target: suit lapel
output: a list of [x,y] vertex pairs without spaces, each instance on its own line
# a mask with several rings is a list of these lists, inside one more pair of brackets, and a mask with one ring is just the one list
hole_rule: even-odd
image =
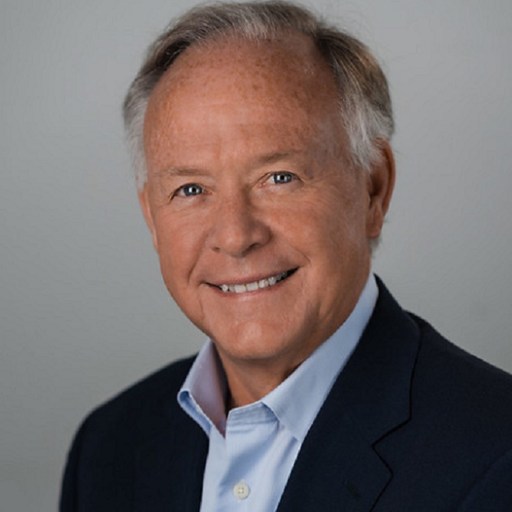
[[329,512],[335,510],[347,512],[368,511],[391,477],[389,471],[367,442],[360,434],[357,427],[348,416],[338,419],[337,424],[326,424],[311,431],[302,448],[280,502],[277,512],[294,512],[300,510]]
[[383,285],[379,282],[380,293],[376,308],[356,350],[340,375],[305,439],[278,508],[278,512],[295,512],[299,510],[310,510],[356,512],[368,512],[372,509],[392,477],[392,470],[378,454],[378,442],[409,419],[409,396],[410,384],[419,344],[419,334],[416,326],[400,308]]

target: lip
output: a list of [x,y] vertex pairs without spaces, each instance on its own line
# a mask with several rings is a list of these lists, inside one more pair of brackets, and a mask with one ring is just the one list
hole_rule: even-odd
[[[219,290],[224,294],[240,295],[242,293],[253,293],[257,291],[261,291],[273,288],[280,283],[287,280],[290,277],[298,270],[298,267],[294,267],[283,271],[279,271],[263,274],[257,274],[241,278],[228,279],[214,283],[210,282],[207,282],[208,285]],[[242,292],[235,292],[232,288],[249,285],[262,282],[266,282],[266,285],[253,289],[247,289]],[[228,286],[231,290],[227,290]]]

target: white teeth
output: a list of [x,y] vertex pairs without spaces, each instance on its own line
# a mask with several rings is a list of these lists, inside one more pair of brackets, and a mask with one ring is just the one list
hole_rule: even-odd
[[253,282],[246,285],[247,291],[256,291],[259,287],[259,282]]
[[218,287],[225,293],[236,293],[238,294],[248,292],[257,291],[258,289],[262,289],[273,286],[283,279],[289,275],[286,271],[282,273],[265,279],[244,284],[237,284],[233,285],[223,284]]

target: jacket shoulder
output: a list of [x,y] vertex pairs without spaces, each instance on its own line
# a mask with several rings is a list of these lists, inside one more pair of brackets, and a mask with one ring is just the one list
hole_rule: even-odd
[[[139,457],[146,453],[152,442],[162,439],[163,444],[158,446],[179,448],[180,443],[172,438],[182,432],[190,433],[194,442],[205,444],[202,433],[177,404],[176,395],[190,368],[193,358],[188,358],[169,365],[138,382],[94,410],[86,417],[74,438],[68,457],[64,474],[60,503],[60,511],[77,510],[93,510],[126,510],[131,507],[130,494],[135,478],[135,472],[141,461]],[[114,502],[119,506],[110,507]]]
[[[420,382],[422,377],[431,384],[438,400],[443,398],[436,393],[443,390],[449,393],[449,398],[452,400],[457,398],[460,403],[477,403],[486,410],[498,407],[498,404],[512,404],[512,375],[494,366],[459,347],[442,336],[427,322],[416,316],[410,315],[420,328],[421,341],[416,368]],[[500,411],[500,416],[507,415],[512,419],[512,408],[507,411]]]
[[[467,459],[471,454],[482,463],[486,458],[489,464],[512,448],[512,375],[497,368],[464,350],[447,340],[425,321],[417,317],[413,317],[420,330],[420,345],[412,383],[411,404],[412,418],[417,418],[422,425],[428,425],[428,439],[435,439],[439,441],[441,450],[452,450],[457,447],[460,455]],[[443,442],[450,444],[450,448],[442,446]]]
[[85,421],[91,423],[99,420],[104,421],[127,418],[131,416],[141,418],[148,414],[156,413],[161,410],[162,404],[167,403],[168,407],[176,404],[176,396],[196,356],[184,359],[178,360],[160,369],[128,387],[94,409],[88,416]]

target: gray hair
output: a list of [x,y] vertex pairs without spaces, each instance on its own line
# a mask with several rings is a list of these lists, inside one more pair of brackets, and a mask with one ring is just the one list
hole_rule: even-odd
[[233,3],[222,3],[196,7],[167,27],[149,48],[146,57],[127,94],[123,106],[124,120],[127,138],[133,161],[137,186],[142,188],[147,178],[143,141],[144,118],[149,97],[157,83],[178,56],[193,44],[204,43],[223,35],[231,35],[248,40],[273,39],[287,31],[300,32],[311,38],[332,71],[340,92],[340,111],[349,140],[353,165],[368,171],[380,156],[379,143],[390,140],[394,127],[390,95],[386,78],[377,61],[366,46],[349,34],[328,25],[303,7],[282,0],[271,0],[263,2]]

